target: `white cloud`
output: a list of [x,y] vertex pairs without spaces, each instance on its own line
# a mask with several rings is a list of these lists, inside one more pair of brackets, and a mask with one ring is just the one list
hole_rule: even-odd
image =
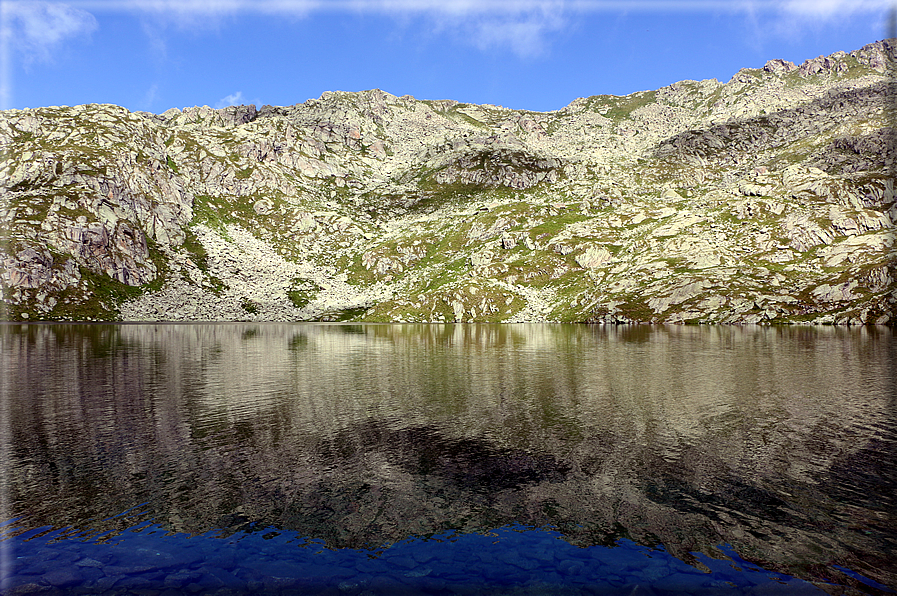
[[[619,14],[692,12],[741,14],[758,47],[770,38],[792,38],[820,24],[855,17],[875,16],[876,26],[886,21],[886,14],[897,7],[897,0],[65,0],[0,0],[0,108],[9,105],[11,97],[11,55],[20,55],[24,62],[49,61],[71,39],[90,34],[99,27],[92,13],[128,13],[140,17],[150,45],[151,53],[158,62],[165,62],[167,55],[166,30],[171,27],[182,30],[202,31],[219,27],[223,22],[244,15],[268,15],[291,18],[302,18],[315,15],[370,14],[384,15],[398,20],[419,19],[423,27],[453,37],[455,42],[471,45],[485,51],[506,50],[523,57],[539,56],[549,49],[553,40],[576,25],[579,16],[597,13],[615,13]],[[220,101],[229,104],[246,101],[239,92]]]
[[[67,14],[75,30],[88,30],[93,18],[84,10],[132,12],[150,17],[163,27],[169,25],[182,29],[198,30],[215,28],[224,20],[247,14],[301,18],[316,14],[379,14],[401,18],[421,18],[438,32],[452,32],[461,41],[484,50],[507,49],[521,56],[539,55],[549,47],[551,39],[574,26],[578,15],[602,12],[628,13],[704,12],[744,14],[751,29],[768,31],[775,35],[795,33],[809,25],[853,15],[879,14],[894,6],[894,0],[69,0],[69,5],[42,2],[26,3],[30,6],[55,6]],[[164,56],[164,40],[158,35],[150,37],[155,53]],[[22,1],[2,4],[25,5]],[[786,19],[788,32],[782,29]]]
[[244,97],[242,91],[238,91],[235,93],[227,96],[219,100],[214,106],[217,110],[225,107],[237,105],[246,105],[253,104],[257,106],[261,105],[260,100],[256,99],[251,101]]
[[[521,56],[538,55],[547,45],[547,36],[564,28],[565,0],[442,0],[137,0],[72,0],[81,8],[92,10],[111,10],[135,12],[151,18],[157,30],[170,26],[191,30],[215,28],[224,20],[243,14],[263,14],[302,18],[314,14],[379,14],[401,18],[414,17],[425,19],[438,30],[457,32],[459,39],[483,49],[507,48]],[[164,41],[158,33],[150,37],[156,54],[164,54]]]
[[788,0],[782,3],[782,11],[804,17],[829,19],[834,18],[839,18],[858,13],[878,13],[895,7],[895,2],[891,0]]
[[215,108],[219,109],[224,107],[242,104],[244,101],[242,91],[238,91],[235,93],[227,96],[221,99],[215,104]]
[[158,84],[153,83],[149,88],[143,98],[140,104],[142,110],[152,111],[151,110],[158,96]]
[[456,25],[462,36],[482,50],[489,50],[505,47],[521,57],[531,57],[543,54],[549,44],[547,37],[553,33],[563,30],[569,23],[559,14],[542,14],[532,12],[527,14],[513,15],[488,15],[477,18],[461,18]]
[[112,10],[134,12],[149,12],[180,17],[193,15],[205,17],[230,16],[242,13],[304,16],[320,12],[354,12],[361,13],[437,15],[467,18],[485,15],[511,15],[535,12],[545,13],[562,11],[567,14],[603,12],[703,12],[713,11],[740,12],[747,6],[763,12],[783,11],[811,16],[832,16],[840,14],[876,12],[894,7],[894,0],[69,0],[68,4],[86,10]]
[[[489,19],[477,23],[474,28],[475,32],[474,41],[481,49],[490,49],[496,47],[507,46],[515,53],[521,56],[532,56],[540,54],[544,51],[546,44],[545,35],[560,27],[553,27],[537,20],[531,19],[524,19],[507,21],[500,19]],[[562,24],[559,19],[558,25]]]
[[799,39],[808,32],[819,32],[821,28],[842,22],[846,23],[857,18],[865,18],[869,21],[870,29],[876,35],[880,35],[885,28],[886,15],[897,6],[896,0],[785,0],[781,2],[771,2],[760,0],[746,0],[740,4],[741,10],[746,16],[748,28],[751,32],[751,45],[759,51],[767,41],[784,39],[793,40]]
[[39,61],[50,61],[54,52],[67,40],[92,33],[98,27],[97,22],[93,15],[86,11],[68,4],[40,1],[5,1],[0,4],[2,13],[4,49],[12,47],[22,53],[26,62]]
[[142,30],[146,36],[149,43],[150,54],[156,61],[161,62],[167,57],[167,43],[161,28],[154,23],[150,23],[146,20],[142,20],[141,25]]
[[449,34],[461,43],[472,45],[483,51],[506,49],[522,57],[532,57],[543,53],[549,46],[549,36],[568,27],[561,2],[557,0],[544,0],[540,2],[500,3],[492,2],[472,3],[461,0],[449,0],[438,4],[421,0],[383,0],[373,3],[369,10],[377,10],[394,17],[416,17],[428,23],[434,34]]

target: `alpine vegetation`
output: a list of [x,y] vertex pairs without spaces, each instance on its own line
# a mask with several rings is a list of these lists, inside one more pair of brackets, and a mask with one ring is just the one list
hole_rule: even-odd
[[0,111],[0,211],[3,309],[9,320],[332,321],[453,322],[569,321],[573,322],[894,324],[897,319],[897,205],[894,197],[895,135],[890,70],[897,56],[897,39],[796,64],[780,60],[741,70],[728,81],[684,81],[623,97],[603,95],[577,99],[561,110],[546,113],[392,95],[382,91],[330,92],[292,107],[173,108],[159,115],[97,104]]

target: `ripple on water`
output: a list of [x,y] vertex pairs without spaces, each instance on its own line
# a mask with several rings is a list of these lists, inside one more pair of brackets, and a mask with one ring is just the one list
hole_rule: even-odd
[[[868,591],[872,581],[893,587],[897,573],[885,554],[894,539],[895,428],[891,335],[804,329],[688,328],[645,327],[634,329],[567,325],[445,326],[333,325],[163,325],[85,326],[45,325],[0,329],[1,372],[8,381],[9,516],[17,518],[1,546],[21,558],[7,582],[49,588],[213,590],[236,585],[268,590],[329,588],[377,592],[376,580],[438,591],[479,583],[629,590],[640,584],[674,591],[687,584],[710,590],[734,583],[746,594],[774,588],[815,589],[794,579],[772,579],[765,567],[817,582],[830,581]],[[749,555],[755,566],[733,569],[734,557]]]

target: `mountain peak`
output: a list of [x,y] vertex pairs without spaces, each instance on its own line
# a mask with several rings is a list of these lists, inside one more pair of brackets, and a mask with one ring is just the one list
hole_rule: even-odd
[[887,119],[889,69],[897,44],[887,39],[856,50],[794,63],[778,59],[736,73],[729,82],[688,80],[624,96],[598,95],[577,99],[559,111],[539,112],[394,95],[378,89],[355,92],[331,91],[295,106],[190,107],[153,114],[98,104],[0,112],[0,139],[5,147],[2,220],[8,237],[1,247],[3,296],[9,319],[208,320],[523,321],[893,324],[897,319],[893,125]]

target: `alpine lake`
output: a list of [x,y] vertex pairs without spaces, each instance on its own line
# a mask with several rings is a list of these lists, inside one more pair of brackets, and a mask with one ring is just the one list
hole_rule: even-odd
[[2,492],[0,516],[0,592],[4,594],[86,594],[160,596],[187,594],[325,594],[334,596],[487,594],[562,595],[894,594],[897,587],[897,346],[893,328],[803,326],[614,326],[541,324],[8,324],[0,325]]

